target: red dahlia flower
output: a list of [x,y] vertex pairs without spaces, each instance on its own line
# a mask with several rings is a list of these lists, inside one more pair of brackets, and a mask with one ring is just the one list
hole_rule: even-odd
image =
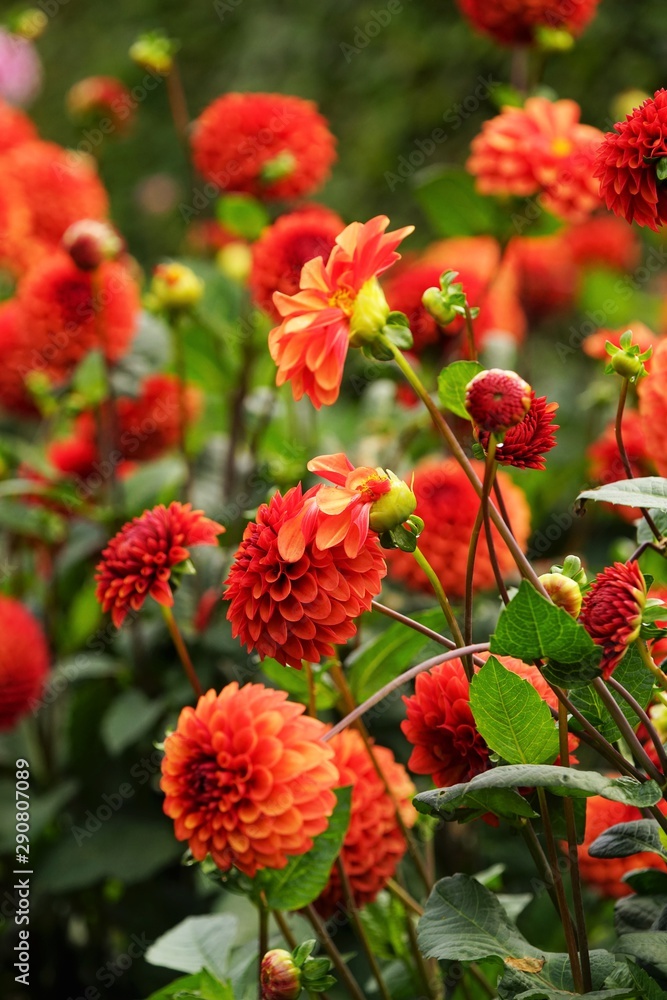
[[[350,822],[340,855],[357,906],[362,907],[372,902],[394,874],[407,846],[396,817],[396,804],[406,827],[412,827],[417,817],[411,802],[415,789],[403,766],[395,760],[391,749],[374,745],[374,755],[392,792],[388,794],[384,783],[377,773],[360,733],[348,728],[332,738],[328,744],[334,751],[334,763],[339,772],[338,787],[352,786],[352,800]],[[327,919],[340,907],[345,909],[345,898],[338,871],[334,865],[327,886],[313,905]]]
[[646,582],[636,561],[626,563],[617,562],[599,573],[584,597],[579,620],[597,645],[602,646],[603,653],[601,662],[602,676],[607,680],[625,655],[630,644],[638,638],[647,594]]
[[403,698],[407,711],[407,718],[401,724],[402,731],[414,748],[407,766],[416,774],[430,775],[436,787],[446,787],[467,781],[490,768],[488,746],[477,729],[469,701],[469,684],[460,659],[454,659],[416,676],[415,695]]
[[[625,478],[625,469],[617,446],[615,421],[611,421],[602,434],[587,450],[591,478],[601,484],[611,483]],[[623,416],[623,441],[634,477],[650,476],[654,474],[654,465],[639,413],[633,410],[626,409]],[[604,506],[612,513],[631,523],[642,517],[640,508],[606,504]]]
[[38,139],[37,130],[28,116],[21,110],[0,99],[0,154],[25,143]]
[[483,123],[481,132],[473,141],[467,168],[477,179],[478,190],[483,194],[529,196],[541,193],[543,207],[560,218],[575,223],[584,221],[600,204],[598,188],[592,174],[593,161],[602,136],[598,129],[579,123],[580,109],[576,102],[569,100],[550,101],[543,97],[530,97],[522,108],[504,107],[500,115]]
[[251,293],[256,303],[276,320],[280,321],[280,315],[272,302],[274,291],[293,296],[298,292],[303,265],[317,256],[326,261],[335,244],[335,239],[345,226],[344,221],[334,212],[320,205],[309,205],[300,210],[283,215],[272,225],[266,228],[252,248],[253,261],[250,282]]
[[467,385],[465,395],[465,407],[475,425],[485,432],[503,434],[511,428],[521,423],[530,408],[533,393],[531,387],[519,376],[514,372],[495,369],[481,370]]
[[573,306],[578,288],[579,274],[570,247],[570,230],[549,235],[533,237],[514,237],[508,246],[507,253],[515,263],[519,274],[519,292],[521,301],[530,317],[536,319],[569,309]]
[[577,0],[573,3],[554,4],[552,0],[456,0],[461,11],[478,30],[489,35],[499,43],[512,46],[530,44],[534,41],[536,32],[541,27],[564,29],[574,34],[579,34],[594,16],[599,0]]
[[390,220],[386,216],[378,216],[364,224],[356,222],[348,226],[337,236],[334,247],[325,265],[321,257],[312,258],[302,269],[299,292],[291,296],[276,292],[273,301],[283,321],[269,333],[269,347],[272,358],[278,366],[277,385],[290,381],[295,400],[307,394],[316,408],[334,403],[339,393],[345,359],[351,339],[356,339],[359,347],[365,336],[372,336],[383,327],[389,314],[389,308],[377,280],[399,257],[395,247],[415,228],[410,226],[390,233],[385,232]]
[[[506,432],[501,445],[497,447],[495,457],[499,463],[517,468],[545,470],[546,464],[545,453],[551,450],[556,444],[555,432],[560,426],[552,422],[559,403],[547,403],[546,397],[536,397],[532,389],[530,406],[522,421]],[[477,437],[479,442],[486,451],[490,437],[489,431],[479,430]]]
[[130,90],[118,79],[108,76],[92,76],[80,80],[71,87],[66,96],[67,109],[72,118],[85,123],[92,118],[108,118],[113,126],[112,130],[122,134],[126,132],[134,116],[137,102],[133,100]]
[[163,811],[174,820],[176,839],[187,841],[194,857],[201,862],[208,854],[223,872],[235,866],[251,878],[263,868],[284,868],[290,857],[304,854],[313,847],[313,838],[325,830],[336,803],[334,789],[338,783],[338,772],[333,762],[333,749],[320,740],[326,729],[320,721],[303,715],[305,706],[288,701],[286,692],[254,684],[239,685],[233,681],[218,694],[212,689],[200,698],[195,708],[187,707],[181,711],[176,730],[166,738],[161,787],[166,796]]
[[109,542],[96,569],[97,597],[105,612],[111,611],[113,623],[118,629],[130,610],[139,611],[148,595],[167,608],[173,606],[173,595],[169,582],[172,570],[190,557],[190,546],[216,544],[217,536],[226,531],[223,526],[205,517],[202,511],[192,510],[192,506],[174,501],[166,508],[160,505],[125,524]]
[[[659,475],[667,477],[667,421],[665,421],[665,407],[667,403],[667,340],[662,340],[657,346],[651,359],[647,364],[649,371],[648,377],[641,379],[638,385],[639,405],[640,416],[646,440],[650,449],[650,455],[656,465]],[[633,336],[633,340],[637,343],[637,337]],[[633,335],[636,330],[633,325]]]
[[375,535],[369,535],[355,556],[348,556],[342,541],[325,549],[318,548],[316,536],[320,513],[312,501],[321,487],[316,487],[303,494],[300,485],[289,490],[284,497],[277,492],[268,504],[260,505],[255,522],[248,524],[226,581],[225,599],[230,601],[226,616],[232,622],[232,633],[250,651],[256,649],[260,658],[273,657],[283,664],[300,669],[304,659],[314,663],[334,654],[334,646],[345,642],[356,633],[355,619],[370,608],[371,600],[379,593],[386,566]]
[[624,272],[633,270],[639,264],[641,249],[637,232],[628,226],[621,220],[610,215],[599,215],[592,218],[567,230],[566,237],[569,249],[575,262],[582,267],[606,267]]
[[634,221],[657,232],[661,225],[667,221],[667,185],[658,179],[657,168],[659,160],[667,156],[667,90],[661,89],[626,116],[626,121],[616,123],[614,132],[605,133],[597,154],[594,176],[599,179],[601,195],[609,209],[630,223]]
[[29,371],[26,338],[21,310],[16,299],[10,299],[0,304],[0,405],[6,411],[22,416],[37,416],[38,410],[25,384],[25,376]]
[[259,198],[290,199],[310,194],[323,184],[335,159],[335,141],[326,122],[314,103],[294,96],[264,93],[228,93],[212,102],[195,122],[191,141],[194,163],[203,176],[225,190],[249,193]]
[[50,656],[45,636],[40,624],[30,611],[21,602],[0,594],[0,635],[2,639],[0,646],[0,731],[12,728],[20,718],[30,712],[33,704],[39,697],[49,668]]

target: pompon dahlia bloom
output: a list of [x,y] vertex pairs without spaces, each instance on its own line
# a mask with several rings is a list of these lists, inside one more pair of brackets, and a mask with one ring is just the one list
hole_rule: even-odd
[[16,299],[10,299],[0,304],[0,406],[8,412],[23,416],[36,416],[38,411],[25,384],[24,377],[28,373],[26,339],[21,310]]
[[[338,787],[352,786],[352,796],[350,822],[340,855],[357,906],[362,907],[373,901],[393,875],[406,850],[407,846],[396,817],[395,801],[407,828],[413,827],[417,814],[411,802],[416,790],[402,764],[396,761],[391,750],[377,745],[373,747],[374,755],[393,793],[393,799],[387,792],[384,783],[377,773],[359,731],[348,728],[331,739],[328,744],[334,751],[334,763],[339,772]],[[327,885],[313,905],[326,920],[340,907],[345,909],[345,898],[338,871],[334,865]]]
[[[119,436],[118,445],[125,459],[137,461],[147,461],[157,457],[178,444],[180,430],[181,404],[181,381],[175,374],[156,373],[147,377],[141,383],[137,398],[119,397],[116,404]],[[184,394],[185,421],[189,425],[196,421],[202,411],[202,397],[199,388],[186,384]]]
[[26,114],[0,98],[0,155],[15,147],[38,139],[36,127]]
[[119,262],[108,261],[101,264],[93,278],[90,272],[81,271],[67,254],[59,252],[48,257],[29,270],[19,283],[17,294],[25,327],[29,334],[28,364],[30,369],[45,371],[57,381],[66,380],[79,361],[93,348],[101,349],[109,361],[116,361],[127,349],[137,326],[140,309],[139,290],[129,270]]
[[498,434],[503,434],[523,421],[531,405],[531,401],[534,394],[530,386],[515,372],[492,368],[481,371],[471,379],[466,388],[465,395],[465,407],[475,425],[483,431]]
[[598,186],[592,174],[593,160],[603,134],[598,129],[579,123],[580,106],[572,100],[551,101],[543,97],[530,97],[522,108],[504,107],[499,115],[483,123],[482,130],[472,143],[467,168],[477,180],[477,188],[482,194],[528,196],[541,193],[543,207],[560,218],[573,223],[583,222],[600,204]]
[[23,197],[30,209],[33,237],[54,246],[58,243],[69,226],[81,219],[106,219],[109,209],[108,197],[91,158],[48,142],[34,141],[16,146],[3,157],[1,163],[2,169],[10,174],[22,191]]
[[501,44],[513,46],[530,44],[534,41],[536,31],[541,27],[565,29],[576,36],[585,28],[596,12],[599,0],[577,0],[573,3],[555,4],[550,0],[457,0],[459,8],[476,29],[488,35]]
[[163,810],[174,822],[176,839],[187,842],[194,857],[200,862],[209,855],[223,872],[235,866],[251,878],[263,868],[283,869],[290,858],[310,851],[314,838],[325,830],[337,800],[333,791],[339,781],[332,748],[320,741],[326,727],[319,720],[304,716],[304,706],[288,701],[286,692],[254,684],[239,685],[232,681],[218,694],[212,689],[200,698],[196,706],[183,708],[175,731],[166,738],[160,786],[166,796]]
[[[612,826],[622,823],[634,822],[643,818],[641,812],[638,808],[606,799],[600,796],[591,796],[586,801],[586,814],[585,839],[578,849],[579,868],[582,879],[587,885],[605,897],[618,898],[628,895],[632,892],[631,888],[620,879],[625,873],[639,869],[649,868],[667,872],[667,864],[655,853],[643,852],[623,858],[593,858],[589,853],[589,848],[593,841]],[[661,802],[660,807],[661,811],[665,812],[665,803]]]
[[[463,598],[469,541],[479,505],[479,497],[455,459],[440,461],[428,459],[416,467],[412,487],[417,499],[416,514],[424,519],[425,527],[420,539],[420,547],[425,551],[449,598]],[[500,470],[497,474],[514,533],[520,546],[525,549],[530,531],[530,511],[524,493]],[[431,593],[431,586],[411,554],[396,550],[388,550],[386,554],[392,579],[404,581],[410,588]],[[483,531],[479,539],[473,579],[474,589],[478,591],[493,588],[495,580]],[[495,547],[501,572],[508,575],[513,571],[515,561],[493,527]],[[482,463],[472,462],[480,480],[484,472]]]
[[10,729],[31,710],[32,705],[40,696],[50,663],[50,656],[46,639],[42,627],[30,611],[21,602],[0,594],[0,634],[3,638],[0,648],[0,730]]
[[298,292],[301,273],[304,264],[316,257],[327,260],[337,237],[345,227],[343,220],[334,212],[320,205],[309,205],[301,209],[281,216],[270,226],[265,229],[252,248],[252,267],[250,279],[250,289],[255,302],[275,319],[279,320],[280,316],[273,302],[274,291],[293,296]]
[[[638,382],[639,408],[640,416],[646,439],[650,444],[650,453],[660,476],[667,476],[667,422],[665,418],[667,403],[667,340],[662,340],[657,346],[651,359],[647,364],[649,375]],[[638,343],[638,338],[633,335],[633,341]]]
[[289,199],[311,194],[323,184],[336,157],[335,141],[326,121],[313,102],[296,97],[269,93],[228,93],[212,102],[195,122],[191,138],[194,163],[203,176],[225,190],[248,193],[260,198]]
[[[531,399],[529,408],[522,421],[507,430],[502,442],[496,449],[495,458],[499,463],[517,468],[544,470],[546,466],[545,454],[556,445],[555,433],[560,427],[552,421],[559,403],[547,403],[546,397],[537,397],[531,389]],[[487,451],[490,435],[488,431],[478,430],[477,438],[482,447]]]
[[667,184],[657,179],[657,161],[667,156],[667,90],[661,89],[626,116],[625,121],[616,123],[613,131],[605,134],[597,154],[594,175],[599,180],[601,196],[610,210],[630,223],[634,221],[657,232],[667,220]]
[[630,271],[638,265],[641,255],[641,245],[636,231],[629,227],[621,220],[611,215],[599,215],[591,218],[585,222],[571,227],[566,231],[565,238],[573,259],[580,267],[606,267],[620,271]]
[[413,748],[407,767],[416,774],[430,775],[436,787],[448,787],[468,780],[490,768],[489,748],[477,729],[469,701],[469,684],[461,660],[453,659],[418,675],[415,684],[415,695],[403,697],[408,717],[401,723],[401,730]]
[[275,292],[274,304],[283,321],[269,333],[269,350],[278,367],[276,385],[290,381],[294,398],[298,400],[306,393],[317,409],[335,402],[339,394],[345,360],[351,339],[357,339],[359,346],[365,337],[371,337],[383,327],[390,311],[377,280],[400,257],[395,248],[414,230],[412,226],[386,233],[389,220],[386,216],[378,216],[364,224],[356,222],[346,227],[336,238],[334,247],[326,263],[319,257],[309,260],[302,269],[299,292],[291,296]]
[[255,522],[247,525],[226,581],[224,599],[230,601],[226,616],[232,624],[232,633],[249,651],[256,650],[261,659],[271,656],[284,665],[300,669],[304,659],[314,663],[334,654],[334,646],[345,642],[356,633],[355,619],[370,608],[371,601],[380,591],[386,565],[375,535],[369,535],[355,557],[348,557],[343,541],[321,550],[315,540],[320,515],[316,505],[310,502],[321,487],[314,487],[303,494],[300,484],[283,495],[276,493],[268,504],[260,505]]
[[602,646],[601,675],[607,680],[625,655],[630,644],[638,638],[647,594],[646,582],[636,561],[625,563],[617,562],[598,574],[584,597],[579,620],[596,644]]
[[[615,431],[615,421],[611,421],[600,436],[587,450],[590,477],[599,484],[607,484],[626,478],[625,470],[618,448]],[[623,441],[634,477],[650,476],[654,474],[654,465],[640,416],[636,410],[625,410],[623,417]],[[634,522],[642,516],[639,508],[619,505],[605,504],[607,510],[629,522]]]
[[67,93],[66,98],[67,111],[75,121],[84,122],[93,117],[102,117],[109,118],[113,126],[112,130],[121,133],[126,132],[135,114],[136,104],[128,88],[118,78],[107,76],[92,76],[83,79],[74,84]]
[[96,569],[96,596],[105,612],[111,611],[113,624],[119,628],[129,611],[139,611],[148,595],[167,608],[173,606],[173,594],[169,583],[172,571],[190,557],[190,547],[201,545],[217,545],[217,536],[226,531],[223,526],[205,517],[202,511],[192,509],[192,505],[173,501],[169,506],[159,505],[126,523],[102,552],[102,559]]

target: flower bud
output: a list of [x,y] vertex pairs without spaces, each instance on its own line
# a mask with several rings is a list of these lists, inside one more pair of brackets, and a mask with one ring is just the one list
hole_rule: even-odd
[[561,608],[574,618],[578,617],[582,602],[582,595],[578,583],[573,579],[563,574],[554,572],[542,574],[539,579],[545,590],[555,605]]
[[239,240],[231,242],[220,248],[216,255],[216,263],[221,273],[231,280],[242,285],[247,283],[252,267],[252,252],[248,244]]
[[292,152],[285,150],[272,159],[265,162],[262,166],[260,174],[261,179],[264,184],[269,185],[274,184],[290,176],[297,165],[297,160]]
[[477,427],[490,433],[501,434],[522,421],[530,408],[532,395],[531,387],[516,372],[497,369],[490,369],[479,372],[466,386],[465,407]]
[[8,26],[12,34],[19,36],[29,41],[33,41],[42,35],[48,23],[48,17],[44,11],[35,7],[32,7],[21,10],[12,17],[10,17]]
[[377,278],[373,277],[364,284],[355,299],[350,320],[350,345],[354,347],[360,347],[365,343],[371,341],[378,335],[385,325],[390,313],[390,308],[380,284]]
[[140,67],[150,72],[154,72],[160,75],[165,76],[169,74],[173,65],[173,57],[177,47],[175,42],[159,31],[147,33],[141,36],[134,42],[129,51],[130,58]]
[[611,365],[615,372],[623,377],[631,380],[636,378],[641,372],[644,367],[638,356],[633,356],[623,351],[620,351],[611,358]]
[[203,296],[204,290],[204,282],[187,266],[177,262],[170,262],[158,265],[154,270],[151,286],[151,295],[156,305],[160,308],[173,312],[188,310],[197,304]]
[[282,949],[273,949],[264,955],[261,965],[261,1000],[297,1000],[301,993],[301,974],[290,953]]
[[62,246],[67,251],[78,268],[84,271],[91,271],[96,269],[103,261],[117,258],[122,252],[124,248],[124,242],[118,233],[107,223],[89,219],[82,219],[69,226],[62,238]]
[[414,511],[417,504],[416,496],[407,484],[388,469],[387,474],[391,484],[390,489],[371,504],[369,522],[372,530],[379,533],[390,530],[405,522]]
[[646,375],[646,369],[643,363],[652,356],[652,346],[640,354],[640,348],[638,344],[633,344],[633,335],[631,330],[627,330],[621,335],[618,348],[608,340],[605,344],[606,352],[611,359],[605,370],[606,374],[616,373],[629,380],[634,382]]
[[434,286],[429,288],[423,293],[422,300],[423,306],[433,319],[441,326],[445,326],[452,322],[457,314],[452,305],[446,300],[440,288]]

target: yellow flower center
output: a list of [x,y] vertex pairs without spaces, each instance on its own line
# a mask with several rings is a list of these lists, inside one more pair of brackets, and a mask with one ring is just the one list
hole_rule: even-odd
[[557,137],[552,141],[551,150],[554,155],[558,157],[564,157],[569,155],[572,151],[573,146],[571,141],[567,138],[563,137]]
[[347,317],[351,316],[354,310],[356,295],[349,287],[343,286],[336,291],[329,299],[329,306],[340,309]]

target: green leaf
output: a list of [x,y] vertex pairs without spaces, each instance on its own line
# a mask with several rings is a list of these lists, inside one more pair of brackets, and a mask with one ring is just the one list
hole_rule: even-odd
[[150,964],[183,972],[198,973],[207,968],[217,977],[224,980],[228,973],[228,961],[238,926],[238,918],[228,914],[215,914],[189,917],[165,933],[152,944],[145,954],[145,960]]
[[651,852],[659,855],[667,861],[667,852],[663,846],[659,832],[659,827],[656,821],[648,819],[634,821],[618,824],[604,831],[588,848],[589,853],[592,857],[603,858],[621,858],[644,852]]
[[641,895],[633,894],[617,900],[614,909],[614,924],[616,932],[619,937],[625,934],[654,929],[660,929],[653,926],[660,919],[667,905],[667,895]]
[[249,195],[243,194],[226,194],[219,199],[216,204],[216,214],[218,221],[233,233],[241,238],[253,241],[259,237],[262,231],[270,222],[269,216],[261,202]]
[[438,377],[438,394],[440,404],[462,418],[471,419],[465,407],[465,388],[475,375],[484,370],[483,366],[475,361],[456,361],[443,368]]
[[[271,658],[267,658],[261,662],[261,671],[281,689],[287,691],[292,699],[308,706],[310,695],[306,673],[289,667],[284,666]],[[325,682],[323,671],[319,671],[316,664],[313,668],[315,681],[316,703],[317,710],[326,710],[332,708],[337,702],[339,696],[337,691]]]
[[[637,545],[647,542],[653,542],[655,539],[653,533],[643,517],[637,523]],[[649,513],[656,526],[662,535],[667,535],[667,511],[660,510],[655,508],[650,508]]]
[[108,396],[108,381],[105,358],[100,350],[91,350],[77,366],[72,378],[72,390],[81,396],[83,401],[89,406],[100,405]]
[[655,869],[638,869],[628,872],[622,876],[622,881],[632,888],[635,892],[641,895],[667,894],[667,872]]
[[640,991],[636,994],[639,1000],[664,1000],[665,993],[653,978],[644,970],[632,962],[628,962],[627,967],[634,986]]
[[[576,993],[568,955],[547,953],[545,964],[541,970],[534,972],[508,967],[498,986],[499,997],[514,1000],[571,1000],[582,995]],[[617,965],[613,955],[609,951],[593,950],[589,954],[593,990],[584,994],[587,1000],[619,1000],[632,997],[633,993],[624,986],[614,990],[607,987],[607,981]]]
[[490,748],[510,764],[550,764],[559,754],[559,741],[558,732],[548,706],[529,682],[506,668],[493,655],[474,676],[470,690],[470,704],[478,730]]
[[523,580],[516,594],[500,614],[490,645],[491,652],[500,655],[510,655],[529,662],[537,658],[551,657],[560,664],[577,664],[569,683],[589,683],[591,670],[599,663],[601,652],[583,627],[564,611],[542,596],[528,581]]
[[145,464],[125,480],[123,486],[125,513],[127,519],[138,515],[144,510],[162,502],[169,503],[184,481],[186,473],[184,462],[180,456],[171,455]]
[[659,181],[663,181],[667,180],[667,157],[663,156],[657,160],[655,170],[656,168],[656,176]]
[[148,733],[163,713],[164,705],[162,699],[151,700],[142,692],[137,689],[128,689],[116,697],[103,717],[101,725],[101,736],[106,748],[111,756],[116,756]]
[[42,506],[35,506],[9,499],[1,499],[0,504],[0,527],[9,533],[30,538],[36,538],[50,545],[62,542],[67,534],[67,524],[64,517],[54,511]]
[[200,982],[200,974],[198,974],[181,977],[156,992],[152,993],[146,1000],[170,1000],[188,993],[189,991],[198,989]]
[[337,804],[325,831],[314,839],[313,847],[308,853],[290,859],[286,867],[280,870],[263,870],[254,878],[258,890],[264,890],[269,908],[284,910],[298,910],[315,900],[327,885],[333,864],[340,851],[349,825],[352,790],[350,786],[336,789]]
[[582,501],[591,500],[626,506],[653,508],[663,511],[667,511],[667,479],[660,477],[651,476],[619,481],[603,485],[599,487],[582,491],[577,498],[577,504],[582,506]]
[[[440,167],[422,171],[417,176],[415,184],[415,196],[437,235],[444,237],[493,234],[502,231],[504,222],[503,214],[496,201],[477,192],[474,178],[461,167],[450,166]],[[456,261],[451,262],[455,267]]]
[[667,982],[667,934],[663,931],[643,931],[621,936],[613,948],[615,953],[624,955],[633,959],[650,974],[659,976],[663,982]]
[[[361,703],[377,691],[389,680],[406,670],[431,640],[422,634],[399,622],[392,624],[379,635],[351,655],[346,662],[347,677],[349,685],[356,700]],[[432,608],[412,615],[415,621],[440,633],[444,625],[443,613],[440,608]]]
[[[635,646],[632,646],[614,672],[615,679],[642,705],[648,704],[653,686],[653,676],[647,671]],[[620,738],[620,731],[595,689],[591,686],[578,688],[571,696],[573,703],[607,740],[614,742]],[[626,701],[611,688],[610,692],[634,729],[640,721]],[[573,719],[573,727],[578,727],[579,723]]]

